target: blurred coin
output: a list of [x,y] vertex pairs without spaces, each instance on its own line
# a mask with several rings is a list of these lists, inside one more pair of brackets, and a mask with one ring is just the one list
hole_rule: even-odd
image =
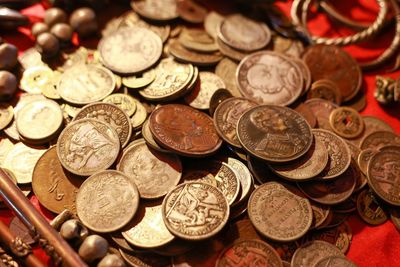
[[236,97],[241,97],[241,93],[239,91],[237,87],[235,75],[236,75],[236,71],[238,64],[228,58],[223,58],[217,65],[215,69],[215,74],[217,75],[223,80],[227,90],[229,90],[232,95]]
[[335,105],[340,105],[342,101],[342,98],[341,93],[339,89],[335,83],[328,79],[320,79],[322,80],[315,81],[312,83],[311,88],[307,95],[307,99],[311,99],[316,98],[324,99],[331,102],[337,104]]
[[18,60],[21,64],[22,66],[25,70],[32,67],[39,66],[44,66],[46,65],[42,60],[41,54],[34,48],[30,48],[26,50],[18,57]]
[[400,136],[392,132],[388,131],[375,131],[364,137],[362,141],[361,142],[360,147],[362,150],[369,149],[378,149],[384,146],[391,145],[400,145]]
[[367,189],[360,192],[357,198],[357,211],[362,220],[367,223],[373,225],[378,225],[382,224],[388,220],[388,216],[379,203],[371,191]]
[[382,120],[376,117],[372,116],[362,116],[365,125],[364,130],[362,134],[356,138],[350,140],[348,140],[359,147],[362,141],[365,137],[373,132],[380,131],[385,131],[394,132],[392,127]]
[[143,123],[142,127],[141,132],[144,139],[145,140],[147,145],[153,149],[164,153],[173,153],[172,151],[165,149],[159,146],[159,145],[154,139],[149,126],[149,120],[147,120]]
[[149,70],[137,75],[133,76],[128,76],[122,77],[122,84],[129,88],[134,89],[139,89],[147,86],[151,84],[156,78],[156,73],[154,69],[149,69]]
[[209,114],[212,116],[213,116],[217,107],[225,100],[229,98],[233,97],[231,93],[226,89],[220,88],[215,91],[211,97],[210,102]]
[[32,238],[30,230],[28,229],[18,217],[13,217],[10,222],[9,227],[9,229],[14,236],[17,237],[21,238],[24,243],[28,245],[31,245],[35,243],[35,240]]
[[136,105],[136,110],[130,120],[133,129],[137,129],[140,128],[145,121],[147,117],[147,113],[146,109],[143,105],[142,103],[135,99]]
[[322,230],[313,232],[308,238],[312,240],[321,240],[329,243],[335,246],[343,253],[347,253],[348,249],[349,250],[352,239],[353,236],[352,231],[348,223],[344,222],[338,226],[327,230]]
[[311,75],[310,71],[308,67],[302,59],[294,58],[291,59],[299,66],[299,67],[303,75],[303,84],[302,95],[304,95],[310,89],[312,81]]
[[103,99],[103,102],[108,103],[114,104],[124,111],[128,116],[132,116],[135,113],[136,109],[136,103],[134,99],[130,95],[118,93],[116,94],[112,94]]
[[338,248],[331,244],[327,242],[318,240],[314,240],[303,245],[297,249],[293,256],[291,263],[291,267],[307,267],[314,266],[319,260],[331,255],[336,255],[343,256],[342,252]]
[[48,85],[49,84],[51,84],[53,77],[53,72],[49,67],[45,66],[34,66],[36,67],[31,67],[27,69],[23,72],[23,75],[20,81],[20,88],[28,93],[33,94],[39,94],[42,92],[41,88]]
[[196,2],[191,0],[180,0],[178,1],[177,2],[177,12],[182,19],[188,22],[193,23],[202,23],[204,20],[207,14],[207,9],[200,5]]
[[294,109],[294,110],[304,117],[310,126],[312,128],[316,128],[317,124],[317,120],[316,116],[309,106],[303,103],[301,103],[292,108]]
[[330,207],[326,205],[322,205],[318,203],[311,201],[310,202],[313,214],[313,221],[311,227],[311,229],[319,228],[327,219],[330,212]]
[[330,124],[334,132],[340,136],[346,138],[354,138],[358,136],[363,132],[364,128],[364,122],[362,118],[359,113],[355,110],[351,108],[345,107],[339,107],[331,112],[330,117]]
[[4,163],[4,161],[9,152],[11,151],[14,146],[14,144],[10,141],[11,140],[2,136],[0,136],[0,167],[2,167]]
[[136,0],[131,2],[131,7],[140,15],[146,18],[151,20],[162,21],[172,20],[178,17],[179,15],[177,11],[177,0],[165,0],[161,1],[155,0]]
[[304,104],[309,107],[314,114],[317,119],[318,128],[319,128],[332,131],[329,121],[330,113],[335,109],[339,107],[335,104],[329,101],[322,99],[316,98],[314,99],[310,99],[305,101]]
[[274,35],[272,41],[273,39],[273,51],[285,54],[285,55],[296,58],[300,58],[304,51],[304,47],[301,41],[294,39],[290,38],[286,38],[279,35]]
[[130,252],[122,249],[119,249],[119,253],[120,252],[122,257],[127,264],[132,267],[167,267],[171,266],[170,263],[171,261],[169,257],[161,256],[157,254],[149,252],[147,253]]
[[338,266],[343,267],[354,267],[358,266],[345,257],[341,256],[329,256],[322,259],[321,259],[316,263],[315,263],[314,267],[334,267]]
[[176,40],[171,40],[170,44],[169,45],[169,50],[170,54],[180,61],[193,64],[197,66],[211,66],[216,64],[222,59],[222,55],[218,52],[208,53],[201,53],[190,50],[186,48],[182,45]]
[[224,17],[218,13],[214,11],[210,11],[206,16],[204,22],[204,27],[207,33],[215,40],[217,39],[218,31],[220,23],[224,20]]
[[217,37],[216,42],[221,53],[227,57],[231,59],[239,62],[240,61],[244,58],[250,54],[250,52],[240,51],[233,48],[224,43],[220,38],[221,37]]
[[12,106],[8,104],[5,103],[1,103],[0,106],[0,130],[1,130],[8,126],[13,119],[14,115],[14,110]]
[[214,39],[209,35],[208,35],[206,31],[198,29],[195,29],[185,28],[181,33],[178,40],[182,45],[188,49],[189,49],[200,52],[206,52],[204,53],[218,51],[218,47]]

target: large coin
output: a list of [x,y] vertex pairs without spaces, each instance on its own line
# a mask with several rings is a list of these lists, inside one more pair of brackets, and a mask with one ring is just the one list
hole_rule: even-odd
[[319,260],[324,258],[328,256],[335,255],[344,256],[339,249],[333,245],[327,242],[318,240],[314,240],[303,245],[297,249],[293,256],[291,263],[291,267],[310,267],[315,265]]
[[163,202],[162,207],[163,219],[169,231],[180,238],[190,240],[201,240],[209,238],[215,235],[224,227],[228,220],[229,216],[229,205],[222,192],[215,187],[211,185],[199,182],[189,182],[180,185],[168,193]]
[[294,102],[300,95],[303,89],[303,76],[298,64],[282,54],[268,51],[260,51],[262,52],[253,53],[242,60],[237,69],[237,82],[239,90],[244,96],[253,100],[261,104],[269,104],[286,106]]
[[68,171],[81,176],[88,176],[93,174],[96,172],[109,168],[115,161],[119,153],[120,147],[120,143],[117,132],[108,124],[95,119],[83,119],[70,123],[61,133],[57,142],[57,153],[61,163]]
[[322,99],[317,98],[315,99],[310,99],[304,102],[305,105],[309,107],[314,114],[317,119],[318,127],[327,130],[332,130],[331,126],[330,125],[329,120],[331,112],[337,108],[339,107],[335,104],[329,101]]
[[61,76],[58,86],[58,91],[60,95],[65,101],[78,105],[83,105],[102,100],[107,96],[112,93],[115,87],[115,79],[113,74],[105,68],[97,65],[76,65],[68,69]]
[[117,73],[124,74],[131,74],[143,71],[150,67],[158,61],[162,53],[162,41],[160,37],[152,31],[148,29],[140,27],[126,27],[128,28],[123,28],[107,36],[102,38],[98,46],[99,51],[101,56],[102,62],[106,67]]
[[150,128],[154,138],[158,142],[163,146],[185,156],[197,157],[210,155],[218,150],[222,143],[215,129],[212,119],[205,114],[190,107],[176,104],[169,104],[154,110],[150,118]]
[[365,136],[360,145],[360,149],[364,150],[367,149],[378,149],[384,146],[391,145],[400,145],[400,136],[392,132],[388,131],[377,131]]
[[305,154],[311,146],[313,141],[313,135],[310,127],[305,119],[298,113],[288,108],[284,107],[268,105],[261,105],[253,108],[244,113],[240,118],[237,125],[237,135],[240,142],[245,150],[254,156],[272,162],[287,162],[298,158]]
[[177,185],[180,180],[182,172],[182,167],[180,159],[176,155],[163,153],[155,150],[148,147],[145,141],[141,139],[128,147],[124,152],[118,164],[117,169],[125,174],[134,181],[137,186],[140,193],[140,197],[148,199],[158,198],[163,196]]
[[91,176],[81,185],[76,198],[77,215],[83,224],[90,229],[96,232],[102,233],[115,231],[125,226],[134,216],[137,210],[139,203],[139,193],[134,183],[123,173],[113,170],[106,170],[97,173]]

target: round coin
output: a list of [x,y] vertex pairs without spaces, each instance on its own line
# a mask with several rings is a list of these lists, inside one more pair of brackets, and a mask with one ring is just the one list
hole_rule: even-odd
[[364,128],[364,122],[362,118],[359,113],[355,110],[351,108],[347,107],[339,107],[331,112],[330,117],[330,124],[334,132],[340,136],[344,138],[348,138],[349,139],[354,138],[358,136],[363,132]]
[[76,201],[77,215],[83,224],[90,229],[96,232],[103,233],[116,231],[129,223],[136,213],[139,203],[139,193],[134,183],[123,173],[113,170],[106,170],[97,173],[89,177],[81,186],[77,194]]
[[362,116],[362,117],[364,121],[364,130],[362,134],[356,138],[349,140],[350,141],[356,145],[359,146],[364,138],[370,134],[377,131],[385,131],[394,132],[390,125],[383,121],[378,118],[371,116]]
[[146,142],[148,146],[158,151],[165,153],[172,153],[172,151],[165,149],[159,146],[159,145],[154,139],[149,126],[149,120],[147,120],[143,123],[142,127],[141,132],[143,138]]
[[372,192],[368,189],[361,192],[360,193],[357,198],[357,211],[362,220],[367,223],[373,225],[378,225],[382,224],[388,220],[388,217],[385,211],[384,211]]
[[134,99],[130,95],[118,93],[117,94],[113,94],[103,99],[103,102],[108,103],[114,104],[115,105],[122,109],[129,117],[133,115],[135,113],[136,109],[136,103]]
[[370,135],[365,136],[360,145],[360,149],[364,150],[367,149],[378,149],[384,146],[391,145],[400,145],[400,136],[392,132],[386,131],[378,131],[368,134]]
[[177,1],[177,11],[181,18],[186,21],[192,23],[202,23],[204,20],[208,12],[207,9],[200,5],[196,2],[191,0],[185,0],[183,1]]
[[218,52],[208,53],[202,53],[187,49],[176,40],[172,40],[169,45],[169,50],[170,54],[174,56],[177,59],[184,62],[191,63],[197,66],[211,66],[216,64],[222,59],[222,55]]
[[46,86],[52,83],[53,76],[53,72],[49,67],[45,66],[36,66],[26,69],[23,73],[23,75],[20,82],[20,88],[24,91],[31,94],[39,94],[42,92],[41,88]]
[[220,88],[215,91],[211,97],[210,102],[209,114],[212,116],[213,116],[217,107],[225,100],[229,98],[233,97],[231,93],[226,89]]
[[237,176],[240,183],[241,190],[240,191],[240,197],[233,203],[234,205],[239,203],[245,200],[249,195],[253,186],[253,178],[251,173],[245,164],[238,160],[234,158],[229,157],[226,162],[234,171],[236,171]]
[[322,259],[317,262],[313,267],[356,267],[358,266],[344,256],[340,256],[334,255],[336,256],[329,256]]
[[219,76],[224,82],[226,86],[226,89],[229,90],[232,95],[236,97],[240,97],[241,95],[237,87],[236,80],[236,71],[238,64],[228,58],[223,58],[217,65],[215,69],[215,74]]
[[198,29],[184,29],[181,33],[179,37],[179,42],[186,48],[200,52],[206,52],[204,53],[218,51],[218,47],[214,39],[209,35],[208,35],[206,31]]
[[131,2],[131,5],[135,12],[136,12],[141,16],[151,20],[161,21],[165,21],[172,20],[178,17],[179,15],[177,11],[177,0],[165,0],[161,1],[153,0],[136,0]]
[[337,108],[338,108],[338,106],[332,102],[322,99],[316,98],[314,99],[310,99],[304,102],[305,105],[309,107],[314,114],[317,120],[318,128],[319,128],[323,129],[332,131],[329,121],[330,116],[331,112]]
[[137,107],[135,112],[131,118],[130,120],[133,129],[137,129],[141,127],[144,122],[145,122],[147,117],[147,113],[146,109],[142,103],[138,100],[135,99],[136,104],[136,108]]
[[319,260],[324,258],[328,256],[335,255],[343,256],[342,252],[335,246],[327,242],[318,240],[314,240],[303,245],[297,249],[293,256],[291,263],[291,267],[309,267],[314,266]]
[[220,14],[214,11],[210,11],[206,16],[204,22],[204,28],[207,33],[215,40],[217,39],[218,31],[220,23],[224,20],[224,17]]
[[317,98],[324,99],[331,102],[335,103],[336,105],[340,105],[342,101],[342,97],[339,89],[335,83],[330,80],[326,79],[322,79],[322,80],[315,81],[311,86],[311,88],[307,96],[308,99]]
[[147,86],[151,84],[156,78],[156,73],[154,69],[149,69],[149,70],[134,76],[128,76],[122,77],[122,84],[129,88],[136,89],[142,88]]
[[12,106],[8,104],[2,103],[0,105],[0,130],[1,130],[8,126],[13,119],[14,115],[14,111]]

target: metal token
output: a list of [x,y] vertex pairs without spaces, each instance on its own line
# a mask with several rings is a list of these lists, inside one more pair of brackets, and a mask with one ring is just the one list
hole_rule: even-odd
[[232,204],[234,205],[239,203],[243,201],[248,197],[251,192],[253,185],[253,178],[251,173],[245,164],[238,160],[234,158],[229,157],[226,162],[234,171],[236,171],[237,176],[240,183],[241,190],[239,191],[240,195],[240,197]]
[[215,74],[219,76],[224,82],[226,86],[226,89],[229,90],[232,95],[236,97],[241,97],[241,94],[238,89],[236,83],[236,71],[238,64],[228,58],[223,58],[217,65],[215,69]]
[[239,62],[240,61],[244,58],[250,54],[250,52],[240,51],[233,48],[224,43],[220,38],[219,36],[216,40],[218,47],[221,53],[227,57],[231,59]]
[[226,89],[220,88],[215,91],[211,97],[210,102],[209,114],[212,116],[213,116],[217,107],[225,100],[229,98],[233,97],[231,93]]
[[336,105],[340,105],[342,101],[342,98],[341,93],[339,89],[335,83],[328,79],[322,79],[312,83],[311,88],[307,96],[308,99],[318,98],[326,100],[336,104]]
[[181,45],[179,41],[175,40],[174,40],[170,42],[169,46],[169,50],[170,54],[174,56],[177,60],[188,63],[191,63],[198,66],[211,66],[216,64],[222,59],[222,55],[218,52],[208,53],[201,53],[190,50]]
[[369,224],[374,225],[380,225],[387,221],[388,217],[386,213],[378,202],[373,194],[370,190],[364,190],[360,192],[357,198],[357,211],[362,220]]
[[146,109],[142,103],[135,99],[136,105],[136,110],[130,120],[133,129],[137,129],[141,127],[144,122],[145,122],[147,117],[147,113]]
[[351,108],[345,107],[341,107],[332,111],[330,115],[330,124],[334,132],[340,136],[344,138],[348,138],[349,139],[357,137],[363,132],[364,128],[364,122],[362,118],[359,113],[355,110]]
[[291,263],[291,267],[307,267],[314,266],[319,260],[324,258],[328,256],[335,255],[344,256],[339,249],[333,245],[327,242],[318,240],[314,240],[303,245],[297,249],[293,256]]
[[218,51],[218,47],[214,39],[203,30],[197,29],[193,29],[185,28],[181,33],[178,40],[185,47],[192,50],[205,53]]
[[334,267],[338,266],[343,267],[357,267],[357,265],[352,262],[345,257],[341,256],[335,256],[337,255],[333,256],[329,256],[320,260],[316,263],[315,263],[314,267]]
[[224,17],[218,13],[214,11],[210,11],[206,16],[204,22],[204,27],[207,33],[215,40],[217,39],[218,31],[220,23],[224,20]]
[[132,116],[135,113],[136,109],[136,103],[134,99],[134,98],[129,95],[125,94],[118,93],[116,94],[112,94],[102,100],[104,101],[102,102],[114,104],[115,105],[122,109],[128,116]]
[[375,131],[364,137],[360,145],[360,149],[364,150],[367,149],[378,149],[384,146],[391,145],[400,145],[400,136],[392,132],[386,131]]
[[4,129],[6,127],[10,124],[13,119],[14,115],[14,110],[12,106],[8,104],[2,103],[0,105],[0,130]]
[[128,76],[122,77],[122,84],[129,88],[134,89],[139,89],[147,86],[151,84],[156,78],[156,73],[154,69],[149,69],[149,70],[134,76]]
[[180,0],[182,1],[177,1],[177,12],[182,19],[188,22],[193,23],[202,23],[204,20],[208,12],[207,9],[200,5],[196,2],[191,0]]
[[335,109],[339,107],[337,105],[333,103],[323,99],[316,98],[314,99],[310,99],[304,102],[305,105],[309,107],[314,114],[317,120],[318,128],[319,128],[332,131],[329,121],[330,113]]
[[132,1],[131,6],[138,14],[148,19],[152,20],[161,21],[165,21],[172,20],[178,17],[179,15],[177,12],[177,0],[166,0],[162,1],[152,0],[141,0],[139,1]]
[[148,146],[155,150],[165,153],[173,153],[172,151],[165,149],[159,146],[159,145],[154,139],[149,126],[149,120],[146,120],[143,124],[142,126],[141,133]]
[[359,147],[361,143],[364,138],[368,135],[374,132],[379,131],[385,131],[394,132],[390,125],[380,119],[376,117],[370,116],[362,116],[365,125],[363,133],[358,137],[350,140],[348,140]]
[[48,85],[52,83],[53,75],[53,70],[46,66],[34,66],[36,67],[31,67],[27,69],[23,72],[23,75],[20,82],[20,88],[24,91],[31,94],[39,94],[42,92],[41,88]]
[[309,106],[303,103],[301,103],[292,108],[294,109],[294,110],[304,117],[309,124],[311,128],[316,128],[317,124],[317,120],[316,116]]

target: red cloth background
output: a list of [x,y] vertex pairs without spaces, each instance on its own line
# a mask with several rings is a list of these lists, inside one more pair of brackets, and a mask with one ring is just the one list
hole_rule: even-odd
[[[353,231],[353,238],[351,246],[347,256],[357,264],[362,267],[400,266],[400,259],[399,255],[400,247],[400,234],[396,229],[390,220],[380,226],[374,227],[366,225],[357,215],[353,215],[349,220],[350,225]],[[374,99],[373,94],[375,86],[375,77],[377,74],[394,78],[399,77],[400,71],[388,74],[385,70],[391,68],[387,66],[373,72],[363,73],[363,85],[362,90],[366,93],[367,106],[361,113],[364,115],[372,115],[380,118],[392,126],[398,134],[400,131],[400,125],[399,120],[400,112],[400,105],[396,105],[389,107],[381,107]],[[332,1],[341,12],[347,16],[365,22],[371,22],[375,19],[378,9],[376,1],[368,0],[359,0],[355,1],[343,0]],[[370,42],[364,43],[359,46],[353,46],[347,47],[344,49],[350,53],[359,60],[364,60],[376,57],[389,45],[393,36],[394,32],[392,27],[389,32],[381,35]],[[327,36],[347,35],[353,32],[334,24],[327,16],[310,14],[309,30],[316,35]],[[21,52],[33,46],[34,42],[31,36],[28,28],[22,28],[18,31],[3,33],[2,36],[6,41],[12,43],[18,47]],[[29,16],[32,22],[41,21],[44,11],[41,5],[38,4],[24,10],[23,13]],[[53,215],[42,207],[39,204],[35,196],[30,196],[31,201],[44,216],[50,220]],[[1,210],[0,213],[0,219],[8,224],[12,214],[10,211]],[[216,8],[220,13],[226,13],[223,2],[212,3],[211,6]],[[288,15],[291,5],[291,0],[286,3],[279,3],[279,5]],[[39,255],[44,261],[47,261],[44,254],[41,250],[35,250],[35,254]],[[78,42],[76,37],[74,43]]]

